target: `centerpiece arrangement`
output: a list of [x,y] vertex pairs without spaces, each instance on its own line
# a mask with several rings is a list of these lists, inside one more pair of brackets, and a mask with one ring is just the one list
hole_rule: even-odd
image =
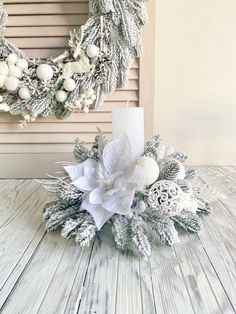
[[[142,108],[113,109],[113,129],[114,139],[109,141],[104,137],[103,133],[99,130],[92,147],[88,148],[77,139],[74,151],[75,162],[64,164],[64,176],[41,181],[45,188],[55,194],[55,200],[47,204],[44,208],[44,218],[47,231],[60,230],[63,237],[70,238],[74,237],[76,242],[82,246],[88,246],[94,237],[101,232],[105,224],[110,224],[116,247],[122,251],[131,250],[136,254],[148,258],[151,254],[151,243],[155,236],[161,241],[169,245],[175,244],[178,240],[177,228],[182,228],[190,232],[198,232],[202,226],[200,216],[211,213],[211,203],[219,196],[210,188],[199,180],[195,169],[185,167],[184,163],[187,158],[185,153],[176,151],[172,148],[167,148],[162,142],[159,136],[154,136],[142,149],[143,137],[139,135],[144,131],[139,127],[138,132],[130,127],[130,123],[138,125],[141,120],[142,114]],[[127,119],[130,109],[136,117],[132,122]],[[122,127],[118,128],[119,124],[119,112],[123,112]],[[120,134],[116,134],[118,129]]]

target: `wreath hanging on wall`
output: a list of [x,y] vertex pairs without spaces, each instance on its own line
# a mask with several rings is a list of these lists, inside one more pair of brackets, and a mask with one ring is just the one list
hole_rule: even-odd
[[4,33],[8,19],[7,13],[3,8],[3,0],[0,4],[0,43],[1,47],[0,56],[0,110],[15,115],[21,115],[23,119],[19,122],[22,127],[39,117],[48,117],[55,116],[61,118],[67,118],[74,110],[88,111],[102,105],[105,95],[112,93],[115,89],[125,86],[128,82],[130,68],[135,58],[140,56],[142,49],[140,35],[140,30],[147,20],[145,0],[124,0],[120,1],[106,0],[89,0],[89,17],[86,23],[78,30],[71,31],[67,51],[56,57],[29,59],[24,53],[5,38]]

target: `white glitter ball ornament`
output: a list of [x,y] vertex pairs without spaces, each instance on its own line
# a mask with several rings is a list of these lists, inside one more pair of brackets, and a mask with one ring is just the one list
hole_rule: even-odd
[[76,84],[74,80],[70,78],[68,79],[66,79],[63,84],[63,86],[65,90],[70,92],[74,90],[76,86]]
[[27,87],[24,87],[20,88],[19,92],[19,96],[20,98],[25,100],[30,98],[30,92],[28,88]]
[[64,103],[66,101],[68,96],[66,92],[62,90],[60,90],[56,92],[56,100],[59,102]]
[[28,68],[28,62],[24,59],[19,59],[18,61],[17,59],[16,66],[23,71]]
[[136,164],[140,166],[144,174],[145,180],[145,185],[147,186],[152,184],[158,179],[159,173],[159,167],[157,163],[153,158],[145,156],[143,156],[137,159]]
[[164,215],[167,216],[173,216],[179,214],[183,209],[183,192],[179,186],[175,183],[173,181],[165,180],[160,180],[153,184],[149,190],[148,201],[149,206],[159,212],[160,216]]
[[42,81],[48,81],[52,79],[54,73],[52,67],[50,65],[46,64],[40,64],[37,69],[36,72],[38,78]]
[[98,57],[100,51],[98,47],[95,45],[92,44],[88,45],[88,46],[86,50],[86,53],[89,58],[93,58]]
[[7,62],[12,65],[15,65],[18,59],[17,55],[16,55],[13,53],[9,55],[6,59]]
[[16,77],[12,76],[11,76],[7,78],[5,82],[5,87],[7,91],[12,92],[16,91],[18,89],[19,85],[19,81]]

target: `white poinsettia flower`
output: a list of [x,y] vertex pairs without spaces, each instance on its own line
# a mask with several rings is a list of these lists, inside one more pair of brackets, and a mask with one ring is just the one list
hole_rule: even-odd
[[132,212],[131,208],[135,192],[136,191],[144,186],[144,175],[140,166],[132,162],[131,146],[127,136],[123,135],[120,139],[115,139],[106,145],[103,152],[103,159],[99,161],[88,159],[81,163],[64,167],[71,179],[73,184],[80,190],[84,192],[81,209],[88,211],[93,217],[97,227],[99,229],[115,214],[131,216]]

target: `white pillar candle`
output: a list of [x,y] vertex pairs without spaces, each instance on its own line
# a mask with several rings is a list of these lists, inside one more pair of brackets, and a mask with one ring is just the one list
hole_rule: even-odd
[[118,138],[125,132],[130,141],[132,149],[132,158],[137,159],[144,151],[144,112],[143,108],[139,107],[131,108],[128,107],[124,108],[116,108],[112,109],[112,124],[113,138]]

